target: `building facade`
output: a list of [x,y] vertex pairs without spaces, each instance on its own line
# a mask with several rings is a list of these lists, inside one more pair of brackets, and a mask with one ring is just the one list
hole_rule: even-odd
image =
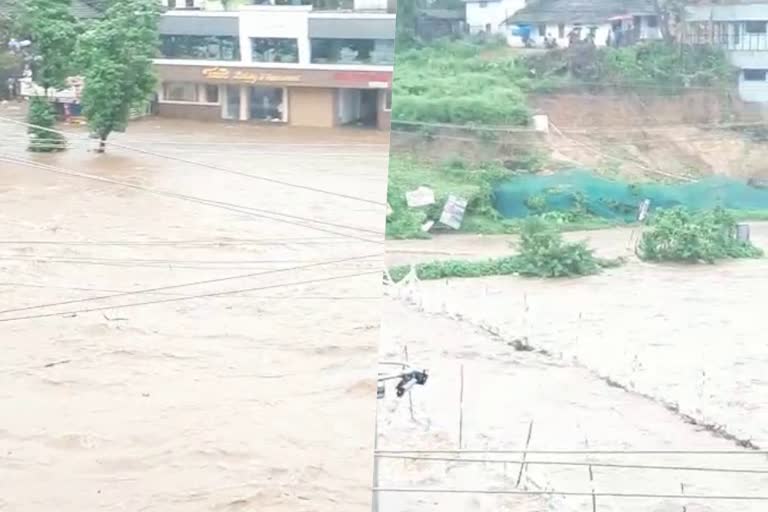
[[544,38],[555,41],[558,47],[568,47],[572,34],[578,31],[580,39],[586,38],[591,32],[595,46],[626,46],[642,41],[660,39],[662,35],[655,6],[651,0],[540,0],[528,4],[506,20],[508,45],[515,47],[524,47],[526,36],[534,46],[544,46]]
[[527,4],[526,0],[465,0],[466,20],[470,33],[504,33],[505,29],[504,22],[511,16],[521,9]]
[[691,6],[687,8],[681,36],[690,44],[705,44],[718,46],[726,51],[730,61],[739,71],[738,89],[741,99],[747,102],[768,103],[768,2],[739,4]]
[[387,130],[390,123],[392,72],[394,61],[395,15],[388,12],[314,11],[311,6],[256,5],[241,7],[236,11],[179,9],[166,12],[161,21],[161,56],[155,62],[158,77],[157,108],[159,115],[207,120],[249,121],[315,127],[333,127],[347,125],[369,126]]

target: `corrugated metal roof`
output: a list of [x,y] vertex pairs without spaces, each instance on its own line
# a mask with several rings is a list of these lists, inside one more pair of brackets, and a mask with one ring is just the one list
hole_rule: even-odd
[[506,23],[592,23],[603,22],[615,16],[624,15],[652,15],[656,12],[651,0],[539,0],[536,2],[528,5],[509,18]]

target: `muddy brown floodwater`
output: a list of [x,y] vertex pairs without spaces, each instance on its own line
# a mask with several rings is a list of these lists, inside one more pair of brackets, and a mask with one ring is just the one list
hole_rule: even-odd
[[[768,449],[768,353],[760,292],[768,287],[767,260],[740,261],[693,268],[643,264],[633,259],[626,266],[591,277],[572,280],[546,281],[510,277],[422,282],[400,292],[384,309],[383,356],[400,359],[405,345],[412,361],[432,370],[430,383],[413,391],[414,420],[407,401],[385,400],[379,410],[379,444],[382,449],[457,449],[458,435],[460,365],[465,367],[463,449],[522,449],[530,422],[534,421],[531,449],[741,450],[737,439]],[[594,467],[594,486],[598,492],[679,494],[682,487],[687,495],[765,495],[768,488],[768,458],[743,451],[743,456],[615,456],[585,459],[596,463],[753,469],[750,474]],[[516,488],[520,455],[501,456],[512,462],[487,464],[383,459],[380,472],[382,486],[487,489]],[[381,493],[381,512],[488,510],[592,511],[590,498],[561,498]],[[456,257],[471,259],[510,253],[510,237],[439,237],[427,242],[388,242],[387,255],[390,264]],[[598,512],[655,512],[744,511],[765,511],[766,501],[722,501],[602,498],[597,498]],[[530,465],[526,488],[591,492],[587,466]],[[586,238],[604,256],[631,255],[633,230],[610,230],[568,235],[572,238]],[[751,231],[756,244],[768,249],[768,225],[755,223]],[[585,461],[584,456],[536,456],[539,461]],[[522,338],[542,353],[515,350],[509,343]],[[720,431],[717,435],[703,425],[711,425]]]
[[[369,510],[375,404],[374,375],[377,352],[383,246],[308,228],[306,221],[293,218],[287,223],[113,184],[66,176],[8,160],[9,156],[170,192],[356,227],[366,232],[314,224],[325,229],[382,241],[384,207],[222,172],[117,148],[100,157],[76,140],[65,154],[32,156],[24,151],[24,129],[0,121],[0,341],[0,508],[3,512],[264,510],[291,511]],[[113,140],[135,147],[384,203],[388,140],[370,132],[296,130],[144,119]],[[251,277],[85,302],[90,297],[261,272]],[[365,254],[371,258],[270,274],[262,272]],[[365,272],[369,274],[333,281],[286,286],[278,285]],[[19,112],[4,108],[0,116],[19,117]],[[234,292],[189,300],[184,296]],[[157,302],[148,306],[118,307],[136,302]],[[34,307],[51,303],[69,303],[47,308]]]

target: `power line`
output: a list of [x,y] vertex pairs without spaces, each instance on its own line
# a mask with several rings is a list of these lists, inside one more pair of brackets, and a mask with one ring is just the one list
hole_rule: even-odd
[[[163,192],[165,194],[172,194],[175,196],[183,196],[186,198],[193,198],[199,201],[212,204],[223,205],[239,209],[282,216],[288,218],[324,225],[368,233],[375,234],[380,234],[375,230],[318,220],[284,213],[235,204],[183,195],[183,194]],[[81,177],[134,188],[146,191],[151,191],[158,192],[145,187],[98,176],[80,173],[55,166],[52,166],[13,156],[0,154],[0,157],[4,157],[16,161],[17,163],[33,165],[42,168],[50,168],[50,170],[57,170],[75,175]]]
[[[255,297],[259,300],[363,300],[380,300],[382,296],[364,296],[330,295],[259,295]],[[0,287],[47,289],[88,292],[117,293],[124,293],[125,290],[106,289],[102,288],[80,287],[64,286],[42,285],[29,283],[7,282],[0,282]],[[150,295],[185,297],[188,295],[177,293],[166,293],[159,292],[147,294]],[[254,298],[254,296],[245,294],[242,297]]]
[[343,263],[367,259],[382,256],[378,254],[351,257],[335,260],[313,263],[305,265],[264,271],[259,272],[219,278],[215,278],[185,283],[150,288],[93,297],[56,302],[23,307],[0,310],[0,314],[6,314],[32,310],[94,301],[111,299],[126,296],[158,292],[187,287],[204,285],[280,273],[291,271],[308,269],[327,265]]
[[300,263],[309,261],[305,259],[280,259],[258,260],[184,260],[162,259],[118,258],[100,258],[96,257],[74,258],[62,258],[54,256],[24,256],[20,255],[16,256],[8,256],[0,255],[0,261],[27,261],[45,263],[97,264],[109,265],[166,266],[172,266],[189,264],[194,265],[234,265],[290,263]]
[[[225,168],[202,162],[176,157],[121,144],[109,141],[109,145],[119,148],[147,155],[197,166],[218,171],[289,187],[306,190],[313,192],[381,206],[385,204],[383,202],[359,197],[318,188],[305,185],[301,185],[263,176],[243,172]],[[34,128],[61,135],[67,136],[66,132],[44,127],[37,125],[0,116],[0,120],[14,124],[24,126],[30,128]]]
[[638,450],[625,450],[619,449],[609,450],[589,449],[557,450],[513,449],[487,449],[483,450],[461,449],[418,449],[414,450],[377,450],[375,454],[388,455],[415,454],[507,454],[560,455],[742,455],[753,455],[768,456],[768,450],[697,450],[693,449],[687,450],[666,450],[660,449]]
[[400,488],[375,487],[373,492],[400,493],[436,494],[468,494],[544,496],[605,497],[644,499],[661,499],[695,501],[768,501],[768,496],[712,495],[686,495],[643,493],[593,492],[586,492],[534,490],[503,490],[479,489]]
[[67,316],[75,316],[79,314],[143,306],[185,301],[203,298],[212,298],[233,295],[250,292],[285,287],[306,285],[353,278],[376,274],[380,275],[380,271],[377,270],[324,278],[320,278],[301,281],[268,285],[257,287],[233,290],[181,297],[177,297],[157,300],[91,308],[52,313],[4,318],[0,319],[0,322],[6,322]]
[[376,231],[358,227],[341,225],[282,213],[256,209],[235,204],[205,199],[178,193],[164,191],[99,176],[81,173],[54,166],[45,165],[29,160],[22,159],[5,154],[0,154],[0,161],[15,163],[54,173],[122,186],[139,190],[157,195],[175,198],[256,217],[271,220],[348,238],[381,245],[383,241],[373,240],[310,225],[302,224],[285,219],[277,218],[254,212],[263,211],[275,215],[279,215],[312,223],[332,225],[347,229],[380,234]]
[[344,241],[342,236],[319,236],[317,237],[297,237],[250,239],[243,238],[207,239],[174,240],[158,241],[122,240],[31,240],[27,239],[11,240],[0,240],[0,245],[32,245],[55,246],[117,246],[126,247],[137,246],[141,247],[152,246],[162,247],[169,246],[173,247],[184,246],[189,246],[196,248],[208,246],[247,245],[269,245],[294,243],[299,244],[309,244],[318,243],[327,244],[327,240]]
[[448,462],[482,464],[489,463],[503,464],[568,466],[583,467],[596,467],[626,469],[683,471],[700,472],[735,473],[752,474],[768,474],[768,469],[717,468],[713,467],[689,466],[651,465],[577,461],[556,461],[524,460],[508,460],[487,458],[475,459],[450,457],[432,457],[397,455],[378,455],[379,458],[403,460],[422,461]]

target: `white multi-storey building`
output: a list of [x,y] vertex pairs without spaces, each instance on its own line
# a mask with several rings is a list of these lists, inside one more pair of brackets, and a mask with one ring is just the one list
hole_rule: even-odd
[[210,0],[199,10],[188,8],[170,10],[163,16],[160,27],[162,56],[155,61],[160,83],[158,93],[158,115],[213,120],[260,121],[305,126],[329,127],[348,124],[359,124],[388,128],[390,120],[392,75],[394,59],[395,15],[386,11],[386,1],[360,0],[356,4],[365,4],[366,10],[332,11],[316,11],[309,5],[239,5],[236,10],[210,10]]
[[727,5],[705,5],[691,6],[687,8],[682,37],[690,44],[711,44],[721,47],[727,52],[730,61],[739,71],[739,95],[746,102],[768,102],[768,1],[759,2],[751,1]]

